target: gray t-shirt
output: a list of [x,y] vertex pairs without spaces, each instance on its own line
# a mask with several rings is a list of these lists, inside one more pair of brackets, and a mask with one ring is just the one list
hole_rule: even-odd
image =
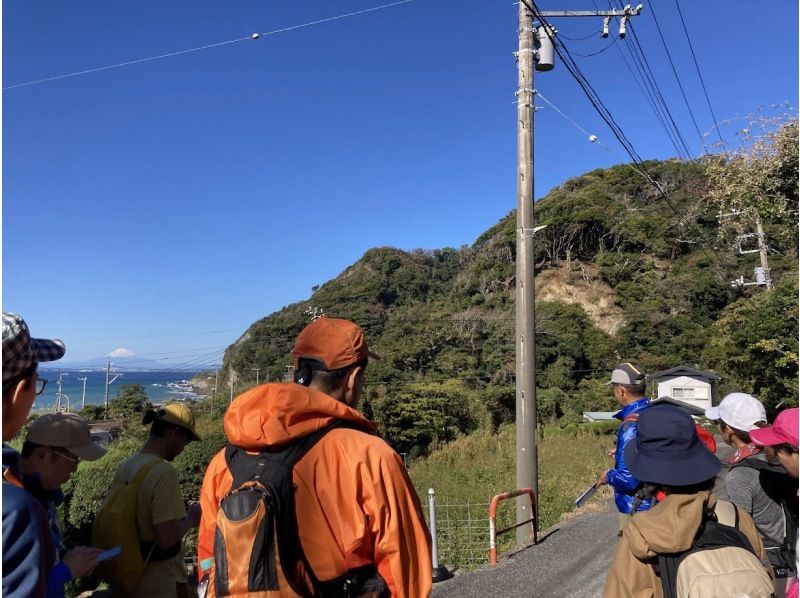
[[[771,499],[764,491],[759,480],[760,472],[756,469],[742,465],[733,468],[727,473],[726,483],[727,499],[738,507],[750,514],[764,541],[765,546],[781,546],[785,536],[785,521],[784,512],[781,504]],[[765,460],[761,454],[747,459],[756,459]]]

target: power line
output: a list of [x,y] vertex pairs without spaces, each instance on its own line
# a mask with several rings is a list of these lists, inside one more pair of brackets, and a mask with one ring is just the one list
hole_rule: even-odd
[[677,9],[690,50],[703,91],[710,112],[715,125],[716,132],[724,149],[728,150],[724,141],[714,112],[710,100],[704,81],[697,59],[689,33],[678,0],[675,0],[675,2]]
[[663,109],[676,134],[678,140],[684,152],[684,158],[691,159],[691,152],[672,114],[654,75],[646,55],[641,45],[633,23],[631,23],[630,28],[632,38],[634,42],[633,46],[628,45],[629,49],[635,48],[637,53],[643,64],[646,73],[651,81]]
[[249,36],[205,45],[197,47],[144,58],[79,71],[16,84],[2,88],[3,91],[49,82],[132,65],[176,56],[251,40],[257,40],[264,37],[355,16],[377,11],[412,2],[415,0],[398,0],[398,1],[362,10],[351,12],[309,22],[261,33],[255,33]]
[[[703,241],[706,241],[705,236],[695,224],[680,214],[669,196],[647,171],[646,167],[608,109],[602,102],[596,92],[572,59],[567,48],[563,43],[555,39],[552,28],[541,13],[533,0],[521,0],[525,5],[539,20],[543,24],[543,29],[551,39],[555,51],[564,63],[570,73],[579,85],[597,112],[609,126],[628,154],[637,164],[642,172],[662,197],[669,207],[687,227],[693,229]],[[697,243],[705,255],[720,266],[718,274],[729,274],[729,269],[716,255],[709,252],[703,243]],[[730,278],[726,275],[726,282]]]
[[[651,72],[648,76],[644,62],[631,44],[625,44],[627,51],[630,56],[638,74],[636,77],[620,47],[615,46],[626,66],[648,102],[676,152],[679,157],[689,158],[688,150],[682,148],[680,142],[680,133],[674,125],[670,126],[670,120],[667,114],[668,108]],[[609,0],[609,8],[614,8],[614,0]],[[599,10],[596,0],[593,0],[593,4]],[[638,85],[641,79],[642,85]]]
[[706,145],[685,92],[665,39],[655,11],[655,3],[650,3],[650,10],[670,65],[682,96],[705,154],[709,154]]
[[603,53],[611,47],[615,45],[619,39],[618,37],[614,37],[612,41],[601,49],[595,52],[588,54],[584,54],[573,52],[573,55],[585,58],[593,57]]

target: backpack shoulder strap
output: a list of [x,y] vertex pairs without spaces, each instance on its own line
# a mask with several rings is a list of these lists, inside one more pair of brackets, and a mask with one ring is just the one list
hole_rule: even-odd
[[349,422],[342,420],[335,420],[329,425],[280,447],[276,450],[266,450],[256,455],[249,454],[244,450],[230,443],[226,446],[225,453],[226,464],[233,478],[232,489],[251,479],[257,480],[261,478],[265,469],[268,464],[279,464],[284,472],[290,473],[296,464],[329,432],[338,428],[357,428]]
[[637,412],[625,416],[622,421],[623,425],[625,423],[630,423],[637,422],[639,417],[639,413]]
[[735,504],[731,502],[723,500],[717,500],[714,511],[717,517],[717,521],[721,524],[739,529],[739,515],[738,510]]

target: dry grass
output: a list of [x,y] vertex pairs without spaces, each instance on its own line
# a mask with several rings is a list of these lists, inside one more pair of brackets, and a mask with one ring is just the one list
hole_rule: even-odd
[[[478,432],[449,444],[428,457],[411,464],[410,474],[427,513],[427,490],[432,487],[436,490],[441,562],[451,565],[469,567],[486,562],[488,547],[488,505],[494,495],[515,489],[515,430],[512,426],[501,429],[497,434]],[[574,501],[611,463],[603,452],[612,446],[613,436],[584,434],[578,426],[578,432],[570,436],[549,435],[539,443],[539,529],[544,530],[576,511]],[[498,529],[509,525],[514,520],[514,501],[505,501],[498,510]],[[596,510],[610,494],[602,491],[580,511]],[[510,532],[498,540],[498,550],[509,549],[513,543],[514,532]]]

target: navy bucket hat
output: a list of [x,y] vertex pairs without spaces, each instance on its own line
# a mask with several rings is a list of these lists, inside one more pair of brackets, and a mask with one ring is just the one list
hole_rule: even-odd
[[718,458],[708,450],[698,437],[693,419],[687,412],[674,405],[662,404],[642,411],[637,421],[637,435],[625,448],[624,454],[625,462],[632,473],[639,479],[646,482],[671,486],[687,486],[701,483],[715,476],[722,467]]

